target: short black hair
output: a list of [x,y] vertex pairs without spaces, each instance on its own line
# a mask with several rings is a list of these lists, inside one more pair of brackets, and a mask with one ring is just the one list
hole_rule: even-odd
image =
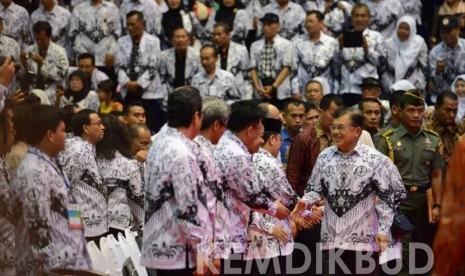
[[117,151],[128,159],[133,157],[131,150],[131,139],[128,128],[119,121],[115,116],[111,115],[101,115],[101,121],[105,128],[105,134],[102,140],[98,141],[96,145],[96,151],[98,156],[105,159],[111,159],[115,158],[115,154]]
[[213,50],[214,52],[214,56],[218,56],[219,55],[219,51],[217,47],[212,44],[206,44],[202,46],[199,52],[203,51],[205,49],[209,48]]
[[114,93],[113,89],[114,87],[114,83],[111,79],[107,79],[107,80],[102,81],[98,83],[97,88],[98,92],[99,90],[105,92],[109,94],[111,93],[112,94]]
[[71,121],[75,114],[74,109],[80,107],[76,104],[68,104],[61,109],[63,120],[65,124],[65,130],[68,134],[69,133],[73,132],[71,126]]
[[357,127],[359,127],[363,129],[363,123],[364,119],[363,115],[361,111],[355,108],[351,107],[346,107],[335,111],[333,115],[334,119],[337,119],[346,115],[349,115],[349,117],[351,121],[352,126]]
[[444,100],[447,98],[454,101],[458,101],[458,96],[454,93],[450,91],[444,91],[437,96],[435,107],[440,107],[444,104]]
[[33,32],[34,34],[38,34],[42,31],[44,31],[47,37],[51,37],[52,35],[52,28],[49,22],[45,21],[37,21],[33,26]]
[[259,107],[258,101],[250,100],[243,100],[235,102],[231,106],[231,114],[227,125],[228,129],[234,132],[239,132],[243,130],[252,125],[258,124],[264,116],[264,112],[262,108]]
[[189,127],[196,112],[202,113],[202,99],[199,91],[197,88],[190,86],[182,86],[177,88],[168,96],[167,113],[167,118],[168,126],[175,128],[180,127]]
[[371,11],[367,4],[363,3],[357,3],[352,7],[351,16],[352,17],[356,9],[360,9],[363,8],[367,9],[369,17],[371,17]]
[[72,119],[71,124],[71,126],[74,136],[78,136],[80,137],[82,136],[84,131],[83,128],[84,125],[89,125],[91,122],[90,115],[93,114],[98,114],[94,111],[89,109],[83,109],[76,113]]
[[28,130],[25,134],[25,139],[28,144],[34,146],[40,143],[45,136],[48,131],[56,132],[59,125],[63,120],[62,115],[60,111],[57,107],[45,105],[33,105],[29,110],[29,114],[25,116],[24,120],[24,124],[28,126]]
[[283,112],[285,113],[289,111],[289,107],[291,104],[297,107],[301,105],[303,105],[303,101],[300,100],[295,98],[286,98],[283,105]]
[[129,104],[125,104],[123,107],[123,111],[122,112],[124,116],[128,116],[131,108],[135,106],[143,107],[145,111],[145,109],[142,103],[138,101],[136,101]]
[[381,112],[383,109],[381,102],[378,99],[374,98],[365,98],[361,100],[358,105],[358,109],[363,112],[364,103],[375,103],[379,105],[380,107]]
[[280,133],[269,131],[264,131],[262,138],[264,141],[263,145],[264,144],[266,144],[272,135],[276,135],[280,134]]
[[112,111],[108,114],[115,116],[116,117],[124,116],[123,112],[122,111],[114,110],[116,111]]
[[231,29],[231,28],[227,22],[219,21],[221,22],[217,22],[214,26],[214,28],[221,27],[223,27],[223,31],[228,34],[230,33]]
[[78,56],[78,63],[79,61],[79,60],[86,59],[91,59],[91,62],[94,67],[95,65],[95,58],[94,54],[90,53],[83,53]]
[[150,132],[150,131],[149,127],[145,124],[139,123],[135,124],[134,124],[128,127],[129,131],[130,134],[132,139],[134,139],[138,137],[139,135],[139,130],[142,129],[146,130]]
[[318,106],[316,104],[309,102],[304,102],[305,109],[305,113],[309,112],[311,110],[318,110]]
[[400,107],[401,103],[402,95],[406,92],[402,90],[397,90],[392,93],[389,99],[389,104],[391,109],[394,106]]
[[319,21],[320,22],[324,20],[324,14],[317,10],[313,10],[309,11],[306,15],[308,17],[310,15],[315,14],[315,15]]
[[190,37],[190,35],[188,31],[184,27],[180,26],[176,27],[172,30],[170,36],[171,34],[171,38],[175,37],[174,36],[174,33],[179,30],[181,30],[185,31],[188,37]]
[[328,110],[332,103],[333,103],[339,107],[341,107],[344,105],[343,102],[342,98],[340,96],[333,94],[326,94],[328,95],[324,95],[320,102],[319,107],[322,111]]
[[140,11],[136,10],[131,10],[133,11],[129,11],[126,15],[126,18],[129,18],[133,16],[137,16],[139,20],[142,20],[140,21],[145,22],[144,14]]

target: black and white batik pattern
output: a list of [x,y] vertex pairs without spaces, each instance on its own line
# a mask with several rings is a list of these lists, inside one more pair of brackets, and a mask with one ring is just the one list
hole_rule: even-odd
[[291,40],[295,38],[302,32],[306,14],[304,10],[300,5],[290,1],[286,8],[282,9],[277,2],[273,2],[267,5],[263,9],[265,13],[276,13],[279,17],[280,28],[279,33],[280,36],[286,39]]
[[239,138],[231,132],[227,130],[220,140],[214,151],[215,161],[221,175],[221,179],[225,192],[224,198],[229,217],[224,226],[231,236],[231,245],[235,253],[244,253],[247,247],[247,228],[249,223],[250,213],[250,209],[253,208],[272,215],[276,214],[276,205],[272,200],[269,194],[260,184],[256,174],[253,169],[253,165],[252,156]]
[[82,229],[70,229],[68,217],[68,204],[75,202],[70,194],[64,177],[55,161],[42,152],[35,148],[31,147],[17,169],[17,177],[13,180],[12,187],[17,206],[18,222],[16,233],[16,247],[15,252],[17,275],[32,275],[40,269],[63,268],[89,269],[89,259],[86,249],[86,243]]
[[135,160],[131,160],[116,152],[115,158],[111,159],[97,158],[97,164],[101,173],[108,191],[108,226],[117,229],[123,230],[130,226],[139,225],[143,222],[144,214],[143,203],[144,205],[144,197],[143,193],[144,185],[144,179],[141,168],[141,164]]
[[391,37],[396,34],[396,23],[399,18],[404,15],[403,1],[397,0],[386,0],[376,1],[368,0],[360,1],[366,3],[369,8],[371,15],[370,29],[380,32],[384,39],[387,39]]
[[310,205],[324,198],[325,215],[322,222],[321,240],[323,249],[339,248],[360,251],[376,251],[375,240],[377,234],[389,235],[395,211],[403,198],[407,195],[398,170],[388,158],[372,148],[359,143],[353,151],[346,156],[339,151],[335,146],[330,147],[321,152],[317,160],[304,197]]
[[71,20],[71,13],[65,8],[56,4],[51,12],[46,11],[42,4],[31,14],[31,23],[34,24],[39,21],[45,21],[49,22],[52,28],[52,37],[53,41],[64,48],[68,50],[70,45],[68,45],[69,41],[68,36],[68,27]]
[[5,161],[0,156],[0,206],[2,206],[0,209],[0,275],[11,276],[16,275],[15,268],[15,260],[14,255],[16,226],[17,220],[16,207],[14,203],[12,190],[11,186],[14,173],[9,167]]
[[209,96],[215,96],[223,99],[227,101],[231,102],[242,99],[242,95],[237,86],[234,77],[230,72],[217,68],[215,72],[215,76],[211,80],[210,78],[203,68],[193,77],[191,85],[199,90],[202,97]]
[[188,264],[190,268],[195,266],[196,251],[209,254],[213,233],[211,215],[208,208],[214,204],[214,196],[204,184],[204,178],[198,163],[200,152],[199,146],[176,129],[166,126],[163,132],[158,133],[147,155],[145,195],[145,220],[141,264],[150,268],[163,269],[183,269]]
[[108,189],[104,182],[101,174],[97,166],[95,146],[80,137],[74,137],[66,140],[64,151],[60,153],[58,158],[59,162],[70,181],[71,192],[80,206],[81,215],[84,226],[84,232],[86,237],[92,237],[101,235],[108,232],[108,223],[107,219],[108,205]]

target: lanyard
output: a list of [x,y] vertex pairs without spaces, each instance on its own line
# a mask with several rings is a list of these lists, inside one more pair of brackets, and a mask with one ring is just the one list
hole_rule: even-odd
[[34,155],[35,155],[44,161],[52,167],[55,171],[57,173],[61,176],[68,190],[69,190],[70,186],[70,183],[69,183],[67,178],[64,175],[60,169],[48,160],[42,156],[30,150],[28,150],[28,152]]

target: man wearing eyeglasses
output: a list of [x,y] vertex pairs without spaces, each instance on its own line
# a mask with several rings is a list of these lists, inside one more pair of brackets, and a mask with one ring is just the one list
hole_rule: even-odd
[[323,265],[323,271],[328,272],[335,268],[336,275],[348,274],[365,275],[379,275],[379,254],[386,249],[389,234],[395,211],[402,197],[405,197],[405,192],[399,172],[388,158],[373,148],[359,142],[363,126],[363,115],[359,110],[352,108],[345,108],[334,112],[334,120],[330,127],[333,145],[320,153],[307,186],[306,192],[299,204],[306,204],[307,209],[322,200],[324,201],[325,214],[322,221],[321,240],[321,248],[323,252],[323,260],[329,261]]

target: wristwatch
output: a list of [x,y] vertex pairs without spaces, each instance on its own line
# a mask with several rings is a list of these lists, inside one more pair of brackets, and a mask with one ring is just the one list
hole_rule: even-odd
[[433,205],[433,209],[437,208],[441,208],[441,204],[437,203],[436,203],[434,204]]

